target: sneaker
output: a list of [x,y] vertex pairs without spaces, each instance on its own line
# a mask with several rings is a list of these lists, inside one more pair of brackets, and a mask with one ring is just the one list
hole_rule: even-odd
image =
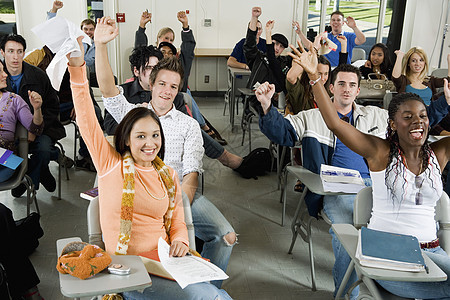
[[74,165],[74,161],[70,158],[66,156],[61,153],[60,153],[57,160],[58,164],[66,168],[70,168]]
[[25,184],[21,183],[19,186],[11,190],[11,193],[13,197],[18,198],[22,196],[26,190],[27,189]]
[[78,160],[78,159],[75,160],[75,164],[76,168],[77,168],[93,172],[97,172],[96,171],[95,167],[90,157],[85,157],[83,158]]
[[40,178],[40,182],[48,192],[54,192],[56,189],[56,181],[52,174],[51,173],[48,166],[45,166],[41,171]]

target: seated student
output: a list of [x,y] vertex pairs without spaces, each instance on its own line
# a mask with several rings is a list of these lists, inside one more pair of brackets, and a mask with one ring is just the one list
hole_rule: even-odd
[[[44,127],[42,111],[41,109],[42,103],[42,99],[40,95],[35,92],[29,92],[28,94],[30,102],[33,108],[34,113],[32,115],[28,104],[18,95],[6,91],[7,84],[6,79],[8,76],[4,70],[3,62],[0,62],[0,106],[2,110],[2,117],[0,120],[1,133],[0,138],[0,147],[6,149],[14,151],[16,147],[15,142],[15,135],[16,123],[20,122],[28,131],[37,136],[41,135]],[[2,165],[0,167],[0,182],[3,182],[9,179],[14,174],[15,170],[6,167]]]
[[[189,27],[188,19],[184,11],[177,12],[177,18],[182,24],[183,29],[181,35],[182,41],[179,53],[173,43],[175,39],[175,33],[171,28],[165,27],[158,31],[156,45],[158,47],[165,57],[170,57],[175,56],[179,58],[184,70],[184,84],[181,91],[191,94],[188,88],[188,81],[193,60],[195,56],[194,51],[196,43],[192,31]],[[192,97],[192,117],[198,121],[201,127],[205,132],[222,145],[226,145],[227,144],[226,140],[221,137],[220,134],[208,126],[195,101]],[[146,11],[141,14],[140,25],[135,36],[135,48],[141,46],[147,46],[148,40],[144,30],[147,23],[151,22],[152,14]]]
[[[429,67],[427,55],[423,49],[419,47],[412,47],[406,54],[399,50],[396,50],[395,53],[397,56],[392,75],[392,79],[396,87],[397,93],[408,92],[418,94],[424,101],[426,105],[429,105],[436,94],[436,89],[443,86],[444,83],[443,78],[438,78],[433,76],[427,77]],[[450,64],[450,53],[447,57],[448,66]],[[450,67],[447,75],[450,76]]]
[[[245,57],[243,47],[246,38],[242,38],[235,46],[230,56],[227,61],[227,66],[237,68],[245,69],[249,70]],[[258,19],[257,26],[257,30],[256,39],[257,47],[261,52],[266,53],[266,40],[260,37],[262,33],[263,28],[261,23]]]
[[[7,79],[7,90],[15,93],[21,96],[23,100],[27,103],[31,111],[33,108],[29,99],[29,92],[33,91],[40,95],[42,99],[42,106],[41,108],[44,120],[44,126],[43,133],[37,137],[29,131],[30,151],[31,156],[29,163],[27,173],[31,178],[37,190],[41,182],[47,191],[52,192],[56,190],[56,181],[51,173],[48,165],[51,160],[59,160],[63,157],[55,146],[56,141],[65,137],[65,129],[58,119],[59,109],[59,102],[58,97],[55,91],[52,87],[48,77],[42,70],[23,61],[26,47],[26,41],[22,36],[14,34],[10,34],[3,37],[0,43],[0,52],[4,58],[5,67],[4,71],[9,75]],[[20,197],[26,190],[25,184],[21,184],[10,192],[15,197]]]
[[[234,245],[237,241],[237,236],[232,227],[219,210],[203,195],[198,192],[198,176],[202,171],[202,162],[203,154],[202,139],[198,123],[190,117],[180,112],[174,108],[173,102],[182,85],[182,66],[176,58],[167,58],[154,67],[150,77],[150,86],[152,90],[152,99],[148,104],[148,109],[155,111],[159,118],[165,133],[165,153],[164,162],[171,166],[177,171],[183,193],[190,201],[192,208],[192,213],[196,236],[205,242],[201,253],[204,257],[208,258],[221,269],[225,271]],[[96,55],[96,62],[97,76],[105,107],[117,121],[121,121],[129,110],[137,106],[128,102],[121,91],[115,86],[111,69],[108,60],[106,44],[118,35],[118,30],[115,26],[115,22],[108,17],[102,18],[97,26],[96,35],[97,48]],[[222,281],[213,281],[214,285],[220,287]],[[170,65],[172,69],[166,70]]]
[[[335,108],[321,82],[312,87],[321,114],[327,127],[348,147],[366,159],[372,180],[373,193],[373,203],[372,212],[368,227],[377,230],[414,236],[418,239],[423,250],[446,274],[448,279],[450,275],[450,258],[440,246],[436,231],[435,207],[443,192],[441,177],[441,171],[450,159],[450,138],[444,138],[431,144],[427,142],[429,126],[426,104],[418,95],[410,93],[399,94],[389,103],[386,138],[382,138],[360,131],[337,115]],[[408,298],[435,299],[448,299],[450,295],[450,278],[445,281],[433,282],[411,282],[377,281],[381,286],[396,295]],[[315,51],[301,53],[296,50],[297,60],[303,67],[313,82],[320,78],[317,73],[317,61]],[[265,97],[271,92],[266,86],[256,92]],[[450,91],[447,80],[445,80],[445,96],[450,99]]]
[[[81,133],[86,141],[99,175],[100,207],[100,218],[106,251],[111,254],[134,255],[157,248],[158,240],[161,237],[170,243],[170,256],[185,256],[189,249],[189,244],[182,205],[181,190],[177,174],[174,170],[163,163],[165,144],[164,135],[160,121],[154,112],[142,107],[134,109],[127,114],[119,125],[116,132],[114,149],[107,141],[96,119],[87,84],[83,56],[74,58],[69,56],[69,70],[71,77],[73,96]],[[190,285],[183,289],[174,281],[155,276],[152,276],[152,286],[141,292],[135,291],[122,293],[126,299],[146,298],[157,299],[195,299],[203,297],[221,297],[231,299],[226,292],[209,283],[198,283]],[[171,75],[177,90],[182,77],[171,69],[175,65],[161,64],[160,76],[164,71]],[[156,85],[153,91],[155,95],[161,93],[164,88]],[[98,23],[99,28],[111,19],[101,18]],[[97,53],[102,51],[103,44],[99,43]],[[132,186],[131,190],[123,189],[124,185]],[[132,214],[128,214],[130,198]],[[81,38],[78,39],[81,47]]]
[[43,300],[40,294],[37,286],[40,281],[32,264],[28,257],[29,253],[28,250],[21,246],[26,238],[19,231],[13,218],[12,211],[4,205],[0,203],[0,231],[6,242],[2,243],[2,246],[0,250],[0,263],[5,270],[7,287],[10,295],[5,295],[0,292],[0,299],[10,299],[37,300]]
[[[75,120],[75,112],[73,104],[72,93],[70,86],[70,77],[67,69],[62,79],[59,91],[57,93],[60,103],[60,116],[59,114],[60,121],[65,122],[71,120]],[[24,61],[41,69],[45,72],[48,66],[51,62],[55,54],[45,45],[40,49],[36,49],[25,57]],[[91,160],[90,155],[82,138],[80,138],[79,158],[75,158],[75,164],[78,168],[91,171],[95,171],[95,168]],[[103,127],[103,119],[101,110],[94,98],[92,89],[90,86],[90,92],[99,124]],[[66,166],[70,168],[74,163],[72,159],[66,156]]]
[[[135,48],[129,58],[130,65],[134,76],[134,80],[121,85],[124,95],[128,102],[135,104],[146,103],[148,104],[151,100],[151,93],[149,77],[152,69],[163,56],[161,52],[151,44],[150,46],[142,46]],[[211,138],[206,132],[202,131],[203,144],[205,149],[205,153],[209,158],[218,160],[225,166],[238,171],[248,169],[247,165],[242,166],[243,158],[229,152],[216,141]],[[116,128],[118,124],[105,108],[105,130],[108,135],[114,135]],[[174,101],[176,109],[188,115],[184,102],[183,94],[178,93]]]
[[[341,40],[338,39],[338,36],[343,35],[347,38],[347,48],[348,56],[347,63],[350,64],[351,62],[353,49],[356,45],[360,45],[365,44],[366,38],[363,32],[357,27],[355,19],[349,16],[345,19],[343,13],[339,11],[335,11],[331,13],[330,21],[331,31],[327,35],[328,39],[329,39],[337,45],[336,51],[332,51],[324,56],[330,61],[332,67],[338,66],[339,62],[339,54],[341,50]],[[307,38],[302,31],[298,32],[302,42],[305,46],[308,46]],[[343,31],[343,25],[346,24],[354,31],[350,32]]]
[[[278,33],[272,35],[272,30],[274,26],[274,20],[269,20],[266,24],[266,37],[267,55],[260,52],[256,46],[256,42],[258,18],[262,13],[261,7],[253,7],[251,20],[248,27],[246,39],[244,45],[244,53],[249,67],[252,72],[249,82],[249,84],[253,84],[257,81],[262,82],[266,80],[275,84],[277,93],[284,91],[286,95],[286,89],[285,84],[286,76],[291,64],[291,59],[285,56],[281,56],[281,54],[288,45],[288,39],[283,35]],[[265,69],[260,67],[266,65]]]
[[384,43],[378,43],[373,46],[369,52],[368,59],[363,66],[360,67],[360,71],[363,79],[368,79],[368,74],[373,73],[380,74],[384,74],[389,81],[392,77],[392,65],[388,49]]
[[[347,148],[326,126],[317,109],[302,111],[296,115],[289,115],[284,118],[271,104],[267,97],[274,94],[265,92],[255,94],[261,103],[262,111],[260,118],[260,129],[269,139],[281,145],[290,147],[294,146],[297,140],[302,140],[302,149],[304,157],[303,163],[304,167],[318,174],[322,163],[334,166],[358,170],[367,185],[371,184],[369,169],[363,157]],[[361,131],[376,136],[383,136],[385,132],[384,126],[387,119],[387,110],[372,106],[363,106],[353,103],[359,92],[360,73],[359,69],[351,65],[344,64],[338,66],[333,72],[331,82],[329,86],[331,92],[334,96],[333,103],[335,113]],[[345,223],[352,224],[353,218],[353,204],[355,195],[323,196],[323,209],[333,224]],[[336,259],[333,269],[333,274],[336,294],[351,259],[331,229],[333,251]],[[428,108],[433,119],[432,124],[437,122],[447,113],[450,103],[450,98],[441,97],[433,106]],[[308,192],[305,198],[309,214],[316,217],[321,208],[322,202],[322,197]],[[344,291],[356,280],[356,273],[353,273]],[[322,80],[318,76],[309,82],[313,86]],[[272,89],[273,86],[267,83],[260,89]],[[358,288],[352,292],[352,299],[356,299]],[[299,42],[300,49],[303,48]],[[317,100],[317,95],[313,98]]]

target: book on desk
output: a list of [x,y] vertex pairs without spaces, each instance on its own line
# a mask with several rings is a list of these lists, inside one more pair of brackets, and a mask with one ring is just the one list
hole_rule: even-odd
[[358,234],[358,242],[355,256],[359,261],[362,266],[386,269],[402,271],[417,272],[425,271],[426,267],[420,246],[417,238],[413,236],[386,232],[370,229],[366,227],[362,227]]
[[365,188],[365,184],[358,170],[349,169],[338,167],[322,164],[320,171],[320,178],[321,178],[324,191],[331,192],[358,193],[361,189]]

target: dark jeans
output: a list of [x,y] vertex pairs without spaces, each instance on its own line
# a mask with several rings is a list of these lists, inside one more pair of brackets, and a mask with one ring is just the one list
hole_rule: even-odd
[[58,159],[59,151],[55,146],[55,142],[48,136],[43,134],[43,135],[36,137],[34,142],[30,143],[29,148],[29,152],[31,155],[30,159],[27,173],[31,178],[35,186],[36,191],[39,187],[41,171],[45,168],[48,168],[49,162],[52,160],[56,161]]
[[20,240],[22,237],[18,236],[16,232],[16,227],[11,210],[2,204],[0,204],[0,231],[2,234],[4,241],[0,249],[0,261],[5,269],[10,293],[13,298],[18,297],[31,288],[37,285],[40,281],[33,266],[27,256],[17,246],[21,244]]

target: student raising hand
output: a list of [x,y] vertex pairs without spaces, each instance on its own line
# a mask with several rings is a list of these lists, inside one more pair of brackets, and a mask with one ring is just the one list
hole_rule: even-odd
[[271,99],[275,92],[275,86],[274,84],[270,84],[267,82],[265,82],[258,87],[255,92],[257,99],[260,102],[265,114],[267,114],[270,108],[271,104]]
[[103,17],[97,20],[97,24],[94,35],[94,39],[96,46],[99,44],[106,44],[112,40],[118,35],[119,31],[114,20],[109,17]]
[[[318,78],[317,69],[318,64],[317,53],[315,49],[314,48],[307,52],[305,50],[299,40],[297,43],[300,49],[296,49],[293,45],[289,45],[293,51],[293,53],[287,53],[293,58],[293,62],[297,63],[303,67],[304,69],[308,74],[311,80],[314,80]],[[314,75],[314,78],[311,77]]]

